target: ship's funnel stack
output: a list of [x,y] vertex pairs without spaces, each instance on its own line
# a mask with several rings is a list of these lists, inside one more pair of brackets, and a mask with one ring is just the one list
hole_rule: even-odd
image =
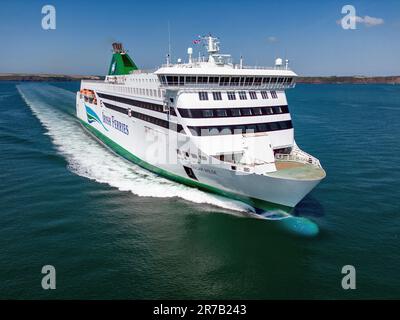
[[109,70],[108,75],[125,75],[131,73],[131,71],[138,70],[137,66],[135,64],[124,49],[122,43],[113,43],[112,45],[113,51],[113,55]]

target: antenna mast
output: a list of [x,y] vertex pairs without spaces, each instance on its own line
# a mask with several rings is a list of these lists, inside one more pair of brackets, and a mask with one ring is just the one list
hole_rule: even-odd
[[[171,58],[171,41],[170,26],[170,22],[168,19],[168,55],[170,61]],[[168,63],[169,65],[169,62]]]

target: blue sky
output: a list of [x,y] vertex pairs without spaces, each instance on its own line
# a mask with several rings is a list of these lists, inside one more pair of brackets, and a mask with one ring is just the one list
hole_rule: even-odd
[[[232,55],[237,62],[242,54],[246,65],[272,65],[276,56],[288,57],[291,67],[300,75],[400,75],[400,0],[374,1],[370,0],[358,1],[260,1],[247,0],[235,1],[93,1],[42,1],[0,0],[0,72],[54,73],[69,74],[105,74],[111,58],[111,43],[116,40],[123,42],[138,66],[145,69],[157,67],[164,62],[168,47],[168,21],[170,21],[172,56],[174,60],[180,57],[186,59],[186,51],[196,37],[210,32],[221,39],[221,51]],[[376,25],[358,22],[356,30],[345,30],[336,22],[342,17],[341,8],[347,4],[355,5],[357,16],[362,18],[366,16],[382,19],[383,23]],[[42,30],[41,25],[42,16],[41,11],[44,4],[54,5],[56,9],[57,30]]]

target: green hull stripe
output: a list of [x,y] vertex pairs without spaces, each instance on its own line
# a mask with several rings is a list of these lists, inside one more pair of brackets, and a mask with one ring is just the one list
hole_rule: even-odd
[[281,209],[289,213],[293,210],[293,208],[271,203],[266,201],[237,194],[225,191],[209,185],[182,177],[147,163],[134,155],[109,138],[92,126],[80,119],[79,120],[82,125],[96,137],[116,153],[121,156],[130,161],[148,170],[173,181],[203,190],[244,202],[254,207],[265,210]]

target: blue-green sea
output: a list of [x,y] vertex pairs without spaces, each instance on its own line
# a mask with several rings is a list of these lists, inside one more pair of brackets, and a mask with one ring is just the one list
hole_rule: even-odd
[[[248,205],[168,181],[120,158],[101,145],[85,132],[74,117],[75,95],[80,83],[32,83],[0,82],[0,299],[120,299],[329,299],[400,298],[400,85],[299,85],[287,93],[298,145],[304,150],[318,157],[327,173],[327,178],[296,207],[294,214],[316,223],[320,232],[311,238],[278,227],[276,222],[251,218],[246,213],[251,209]],[[53,265],[56,269],[56,290],[43,290],[41,269],[44,265]],[[343,265],[353,265],[356,270],[356,289],[344,290],[341,285]]]

